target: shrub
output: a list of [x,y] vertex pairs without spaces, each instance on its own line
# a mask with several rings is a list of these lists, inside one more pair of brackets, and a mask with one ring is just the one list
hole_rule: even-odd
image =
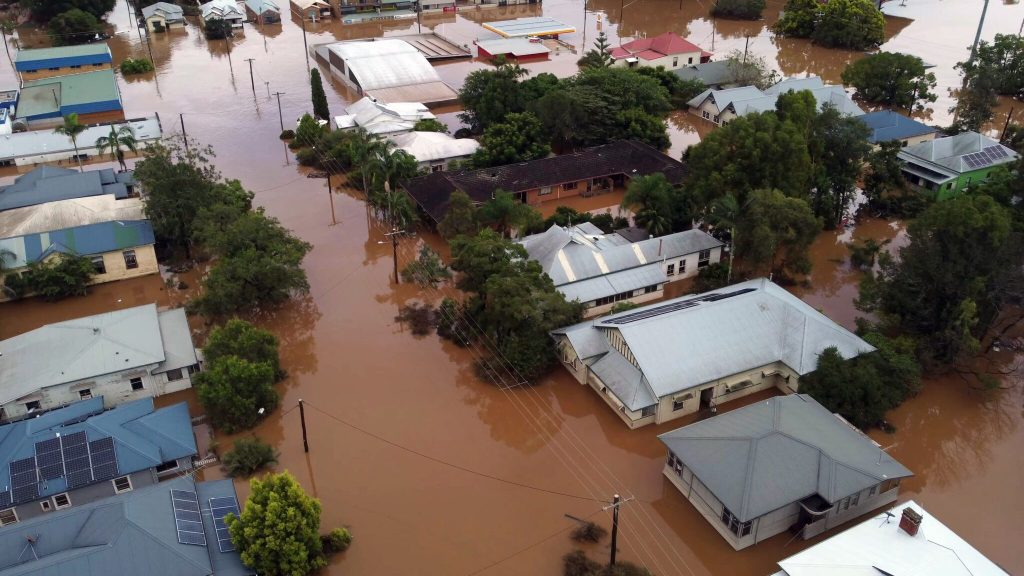
[[230,433],[251,428],[256,425],[260,418],[260,407],[269,412],[277,406],[279,399],[277,391],[273,387],[274,369],[268,363],[252,363],[234,356],[228,356],[209,364],[207,369],[197,374],[194,379],[200,401],[214,426]]
[[290,129],[286,129],[281,132],[279,138],[282,140],[289,140],[295,138],[295,131]]
[[154,70],[154,67],[151,61],[145,58],[134,59],[126,58],[120,65],[121,74],[128,75],[139,74],[149,72]]
[[760,19],[766,4],[765,0],[717,0],[711,11],[713,15],[719,17],[752,20]]
[[224,39],[233,35],[230,23],[225,20],[218,18],[213,18],[206,21],[204,25],[204,32],[207,39]]
[[257,471],[277,462],[277,455],[273,447],[255,438],[251,439],[242,438],[235,441],[233,449],[224,456],[223,463],[231,477],[251,475]]
[[639,306],[638,304],[630,301],[621,301],[614,304],[610,310],[610,314],[615,314],[638,308]]
[[206,362],[213,363],[227,356],[235,356],[253,363],[266,363],[274,369],[275,380],[280,381],[286,374],[280,366],[277,338],[269,331],[259,328],[244,320],[233,318],[223,325],[215,328],[210,334],[203,349]]
[[598,542],[607,535],[607,530],[603,527],[593,522],[588,522],[579,526],[571,532],[571,537],[574,541],[581,542],[589,542],[594,543]]
[[436,326],[436,320],[433,307],[423,304],[411,303],[402,307],[396,321],[409,323],[411,330],[414,335],[420,336],[429,334],[431,329]]
[[16,297],[36,295],[50,302],[68,297],[85,295],[88,291],[88,285],[95,271],[90,259],[79,256],[61,254],[53,261],[32,263],[20,274],[7,274],[4,278],[6,288]]
[[567,554],[563,558],[563,572],[564,576],[599,576],[601,569],[601,565],[593,560],[589,559],[583,551],[577,550]]
[[439,255],[428,246],[424,245],[420,249],[418,258],[404,267],[401,272],[402,279],[406,282],[411,282],[423,287],[435,287],[442,281],[451,277],[451,274]]
[[651,573],[646,569],[629,562],[617,562],[615,566],[608,566],[601,572],[601,576],[651,576]]
[[693,285],[695,292],[700,293],[706,292],[718,289],[727,285],[728,269],[728,265],[724,263],[715,263],[700,269]]
[[322,544],[323,552],[327,556],[337,553],[344,552],[350,546],[352,539],[351,533],[346,528],[335,528],[328,534],[320,536]]
[[294,148],[305,146],[313,146],[317,144],[323,133],[322,129],[314,117],[308,114],[304,114],[301,119],[296,130],[296,135],[295,139],[289,146]]

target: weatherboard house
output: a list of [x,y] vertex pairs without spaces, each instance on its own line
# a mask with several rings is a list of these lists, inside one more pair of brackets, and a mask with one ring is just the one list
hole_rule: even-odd
[[1019,158],[1017,152],[984,135],[974,132],[965,132],[952,136],[940,138],[905,147],[898,153],[904,176],[909,183],[934,195],[940,201],[966,190],[973,183],[983,182],[996,167],[1010,164]]
[[773,387],[787,393],[798,392],[800,377],[816,370],[818,355],[828,347],[835,347],[845,359],[875,350],[872,346],[780,287],[766,279],[756,279],[698,295],[686,296],[591,320],[551,332],[563,365],[581,384],[591,386],[631,428],[662,423]]
[[613,48],[610,53],[614,66],[638,67],[656,67],[661,66],[668,70],[674,70],[706,62],[710,59],[712,53],[705,51],[674,32],[667,32],[651,38],[641,38],[625,43]]
[[150,397],[104,411],[104,401],[99,397],[81,401],[36,417],[0,426],[0,535],[11,525],[64,509],[80,506],[157,483],[162,478],[193,469],[192,460],[197,450],[187,403],[183,402],[156,410]]
[[[878,444],[837,415],[831,413],[807,394],[773,397],[658,436],[669,450],[663,473],[735,550],[742,549],[789,530],[806,540],[896,500],[900,481],[913,473],[886,453]],[[837,573],[825,570],[813,574]]]
[[746,86],[722,89],[710,88],[699,94],[688,102],[691,112],[715,124],[724,126],[734,119],[749,114],[775,110],[776,103],[779,96],[788,92],[801,91],[809,91],[815,99],[820,110],[827,105],[834,107],[840,114],[855,117],[865,113],[857,106],[841,86],[824,84],[820,77],[813,76],[805,78],[787,78],[763,91],[755,86]]
[[4,421],[22,418],[33,413],[57,408],[81,399],[102,398],[107,407],[190,388],[192,374],[199,370],[199,356],[193,344],[184,308],[158,312],[155,303],[141,306],[55,323],[0,341],[0,420]]

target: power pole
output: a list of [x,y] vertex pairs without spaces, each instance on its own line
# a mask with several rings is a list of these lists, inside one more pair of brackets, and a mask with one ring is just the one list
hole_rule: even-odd
[[749,35],[745,35],[745,45],[743,57],[743,65],[747,64],[746,63],[748,51],[749,43]]
[[[129,15],[133,26],[136,27],[139,36],[140,42],[143,40],[141,30],[139,30],[138,13],[134,10],[128,0],[124,0],[129,11]],[[148,34],[148,23],[147,26],[147,36]]]
[[150,41],[150,36],[148,26],[147,27],[147,32],[145,38],[145,40],[151,63],[152,63],[155,70],[155,59],[152,52]]
[[1002,131],[1000,137],[1000,142],[1004,142],[1006,133],[1014,112],[1014,108],[1012,106],[1010,109]]
[[279,119],[282,133],[284,131],[283,122],[283,117],[281,105],[280,96],[286,93],[280,92],[276,92],[273,94],[277,97],[277,101],[279,110]]
[[989,3],[989,0],[984,0],[983,10],[979,22],[972,48],[969,62],[973,63],[976,53],[977,47],[979,43],[981,34]]
[[417,0],[416,3],[417,21],[417,25],[418,33],[422,34],[421,25],[421,18],[422,10],[420,0]]
[[393,268],[395,284],[399,284],[400,280],[398,272],[397,252],[398,242],[398,235],[404,233],[404,230],[399,230],[393,227],[391,232],[384,235],[391,238],[393,249]]
[[255,87],[253,73],[253,66],[254,58],[248,58],[244,60],[249,63],[250,75],[252,90],[255,96]]
[[268,98],[272,97],[271,96],[270,90],[269,87],[269,81],[264,81],[268,94]]
[[309,61],[309,55],[306,32],[306,24],[304,16],[303,18],[300,18],[302,25],[304,49],[307,67],[307,81],[311,80],[310,79],[311,69]]
[[611,537],[610,566],[614,566],[616,561],[617,536],[619,519],[619,511],[621,500],[619,495],[615,494],[613,497],[612,509],[613,507],[613,517]]
[[331,183],[331,175],[329,171],[327,173],[327,184],[329,195],[331,211],[332,219],[332,225],[336,225],[337,223],[335,215],[335,210],[333,200],[333,193]]
[[13,66],[13,60],[11,55],[9,51],[9,44],[7,38],[7,31],[6,24],[0,23],[0,35],[2,33],[5,50],[9,60]]
[[180,113],[179,116],[183,137],[183,139],[187,154],[189,152],[189,148],[186,131],[185,130],[185,126],[183,118],[183,113]]
[[298,401],[300,412],[300,416],[303,439],[304,448],[304,452],[307,453],[309,452],[309,448],[307,436],[306,424],[304,414],[304,403],[301,397]]

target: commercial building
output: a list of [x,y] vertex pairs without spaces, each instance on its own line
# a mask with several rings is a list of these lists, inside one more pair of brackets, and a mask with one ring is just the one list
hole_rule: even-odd
[[896,500],[901,480],[913,474],[881,449],[875,442],[840,417],[833,414],[808,395],[796,394],[758,402],[658,436],[669,450],[663,473],[734,549],[740,550],[788,530],[807,539]]
[[317,54],[328,63],[331,73],[356,90],[359,94],[372,97],[379,102],[421,102],[429,107],[457,102],[457,93],[442,81],[422,52],[404,40],[396,39],[382,39],[374,41],[356,41],[327,44],[316,48]]
[[544,16],[534,17],[517,18],[513,20],[489,22],[481,23],[483,28],[504,38],[523,38],[527,37],[550,38],[556,38],[563,34],[570,34],[576,32],[575,28],[553,18]]
[[38,79],[112,68],[112,56],[109,46],[105,43],[92,43],[69,46],[19,50],[15,57],[15,68],[23,81],[30,81]]
[[[55,133],[51,130],[31,130],[33,131],[14,133],[0,138],[0,166],[18,165],[22,166],[73,159],[76,153],[76,148],[70,137]],[[98,138],[109,135],[111,128],[126,125],[132,128],[136,141],[140,148],[146,144],[161,139],[162,129],[159,116],[152,116],[90,125],[85,131],[78,135],[77,153],[84,159],[99,154],[94,144]]]
[[1017,152],[984,135],[974,132],[964,132],[953,136],[945,137],[919,143],[902,149],[898,155],[901,162],[903,175],[909,183],[941,200],[951,197],[969,188],[972,183],[983,182],[996,167],[1012,164],[1019,158]]
[[579,383],[590,386],[631,428],[661,423],[774,387],[786,393],[799,391],[799,378],[817,369],[818,354],[832,346],[846,359],[875,350],[872,346],[774,283],[762,278],[728,286],[709,293],[687,296],[591,320],[552,332],[563,365]]
[[24,82],[21,91],[15,114],[17,119],[27,123],[29,127],[46,125],[53,126],[60,124],[64,116],[73,113],[79,114],[79,121],[84,124],[91,122],[95,114],[123,111],[120,93],[114,73],[111,68],[97,71],[46,78]]
[[503,39],[485,40],[477,41],[478,56],[482,58],[494,59],[500,56],[508,60],[523,61],[547,59],[550,49],[541,42],[532,41],[526,38],[501,38]]
[[576,300],[586,305],[585,316],[590,317],[608,312],[617,302],[626,301],[638,304],[664,297],[664,286],[670,282],[695,277],[701,268],[720,261],[723,243],[702,231],[695,229],[655,238],[651,237],[635,241],[617,233],[607,234],[593,224],[588,222],[569,227],[553,226],[543,233],[528,236],[520,240],[532,260],[537,261],[559,291],[569,300]]
[[0,342],[0,420],[18,419],[32,413],[54,409],[82,399],[102,397],[106,407],[191,388],[191,375],[199,370],[199,360],[183,308],[158,312],[155,303],[46,325]]
[[613,66],[638,67],[656,67],[661,66],[668,70],[674,70],[708,61],[713,54],[704,50],[673,32],[667,32],[652,38],[642,38],[627,42],[613,48],[610,53],[613,60]]

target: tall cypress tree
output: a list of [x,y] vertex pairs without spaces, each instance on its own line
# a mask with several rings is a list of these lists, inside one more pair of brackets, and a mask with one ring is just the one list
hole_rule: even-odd
[[318,119],[325,120],[330,120],[330,115],[326,95],[323,87],[320,73],[317,69],[313,69],[311,77],[312,102],[314,114]]

